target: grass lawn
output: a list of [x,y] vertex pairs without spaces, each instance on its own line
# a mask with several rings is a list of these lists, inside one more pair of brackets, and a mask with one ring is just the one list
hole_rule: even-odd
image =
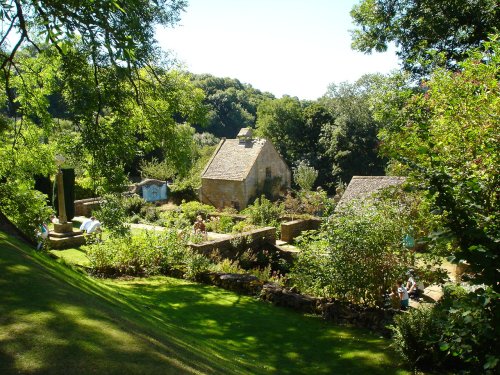
[[388,348],[388,341],[365,331],[333,326],[316,317],[306,316],[213,287],[165,277],[112,280],[95,279],[64,265],[0,232],[0,373],[103,374],[311,374],[405,374]]

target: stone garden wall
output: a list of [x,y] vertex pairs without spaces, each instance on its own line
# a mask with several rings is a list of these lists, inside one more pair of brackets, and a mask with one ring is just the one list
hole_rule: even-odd
[[302,231],[311,230],[316,230],[320,228],[321,223],[321,219],[317,218],[312,218],[310,219],[302,219],[285,222],[281,224],[281,240],[289,243],[296,237],[300,235]]
[[319,315],[324,319],[339,325],[346,325],[360,327],[381,333],[386,336],[390,336],[390,331],[387,326],[393,323],[394,316],[400,313],[399,310],[357,305],[345,302],[329,299],[313,297],[297,293],[273,283],[264,283],[254,276],[247,274],[234,274],[212,273],[207,272],[198,276],[197,281],[208,284],[214,285],[238,293],[248,295],[259,295],[260,299],[272,303],[277,306],[288,308],[303,313],[307,313]]
[[93,210],[98,209],[100,205],[100,198],[89,198],[87,199],[75,200],[74,203],[74,215],[77,216],[81,216],[90,217]]
[[345,302],[329,299],[313,297],[293,292],[276,284],[269,283],[264,285],[260,293],[260,298],[279,306],[290,308],[294,310],[306,313],[312,313],[320,315],[326,320],[342,325],[350,325],[369,329],[383,334],[387,336],[391,333],[387,326],[392,323],[395,315],[400,313],[399,310],[357,305]]
[[273,227],[264,227],[232,236],[231,238],[227,238],[205,242],[198,244],[190,244],[189,246],[195,251],[201,254],[208,256],[217,250],[222,258],[237,259],[239,254],[247,249],[251,249],[256,251],[270,245],[274,245],[276,242],[276,229]]

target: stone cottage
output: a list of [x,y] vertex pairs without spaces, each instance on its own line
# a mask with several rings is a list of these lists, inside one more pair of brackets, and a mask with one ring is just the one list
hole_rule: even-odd
[[252,128],[242,128],[236,139],[222,139],[216,149],[212,157],[202,173],[202,185],[199,193],[201,202],[215,206],[216,208],[233,207],[239,210],[243,209],[257,197],[264,193],[276,198],[280,191],[289,187],[291,183],[291,174],[290,170],[271,142],[265,139],[252,138]]

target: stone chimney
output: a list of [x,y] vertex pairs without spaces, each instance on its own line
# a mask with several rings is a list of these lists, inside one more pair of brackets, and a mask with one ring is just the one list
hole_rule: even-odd
[[253,129],[251,128],[242,128],[239,132],[237,136],[238,141],[239,139],[239,144],[247,144],[245,143],[252,140],[252,133]]

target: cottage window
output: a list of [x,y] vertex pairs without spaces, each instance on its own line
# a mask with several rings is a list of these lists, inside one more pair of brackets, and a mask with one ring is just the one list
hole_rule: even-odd
[[268,167],[266,169],[266,179],[270,179],[272,176],[271,169],[272,168]]
[[240,205],[238,201],[233,201],[231,202],[233,207],[233,208],[237,210],[238,211],[240,211]]

